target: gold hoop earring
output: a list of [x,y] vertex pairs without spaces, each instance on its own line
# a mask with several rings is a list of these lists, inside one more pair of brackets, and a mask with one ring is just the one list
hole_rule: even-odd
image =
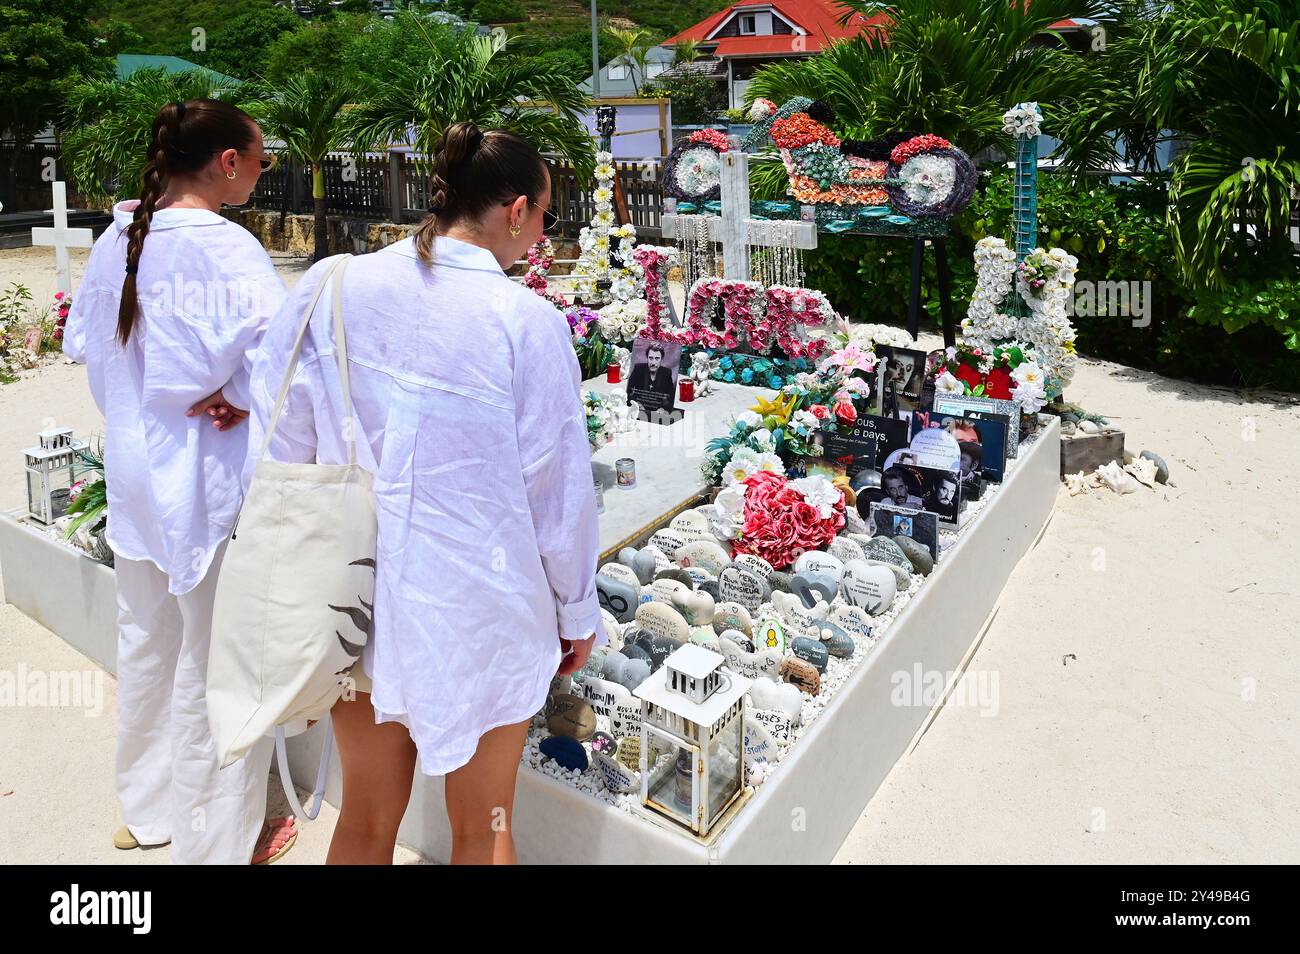
[[522,226],[511,226],[509,230],[512,236],[517,238],[522,230]]
[[227,173],[227,179],[232,180],[236,179],[237,175],[236,171],[231,171]]

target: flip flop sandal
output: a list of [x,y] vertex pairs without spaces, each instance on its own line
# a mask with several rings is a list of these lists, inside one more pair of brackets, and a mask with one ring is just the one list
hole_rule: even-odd
[[140,847],[138,840],[133,836],[128,827],[124,825],[115,832],[113,838],[114,847],[121,850],[130,850]]
[[257,865],[268,865],[275,862],[284,856],[293,846],[297,839],[299,833],[296,829],[284,844],[276,853],[265,859],[254,863]]

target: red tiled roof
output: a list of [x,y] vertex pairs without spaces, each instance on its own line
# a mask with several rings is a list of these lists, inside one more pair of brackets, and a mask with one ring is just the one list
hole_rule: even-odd
[[[807,52],[822,50],[825,41],[848,38],[858,35],[866,26],[885,21],[883,13],[868,17],[862,14],[854,14],[852,22],[842,26],[838,21],[848,10],[835,0],[749,0],[733,4],[664,41],[663,45],[670,46],[683,40],[702,41],[739,8],[751,6],[770,6],[784,18],[807,31]],[[783,41],[781,52],[789,51],[790,35],[731,37],[719,40],[718,55],[735,55],[731,50],[724,52],[722,46],[740,41]],[[776,52],[767,48],[751,50],[746,48],[745,52]]]

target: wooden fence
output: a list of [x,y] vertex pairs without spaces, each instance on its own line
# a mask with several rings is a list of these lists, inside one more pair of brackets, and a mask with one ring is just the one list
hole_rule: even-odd
[[54,144],[15,143],[11,141],[0,141],[0,202],[5,212],[43,211],[51,207],[51,181],[55,178],[66,178],[66,171],[59,166],[59,147]]

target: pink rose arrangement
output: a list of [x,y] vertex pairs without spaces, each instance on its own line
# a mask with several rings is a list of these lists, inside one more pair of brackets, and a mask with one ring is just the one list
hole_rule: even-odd
[[662,327],[662,321],[668,311],[663,296],[666,289],[667,272],[672,252],[669,248],[644,245],[639,245],[632,252],[634,262],[643,270],[647,313],[644,328],[644,337],[663,340],[668,331]]
[[527,256],[528,268],[522,283],[535,293],[549,301],[561,310],[567,309],[570,304],[560,295],[549,291],[548,272],[554,261],[555,253],[549,238],[544,237],[528,249]]
[[757,554],[778,569],[790,566],[802,552],[826,547],[845,525],[844,494],[823,478],[806,478],[793,482],[774,471],[760,471],[745,480],[744,518],[739,539],[734,542],[736,552]]
[[689,141],[693,143],[705,143],[720,152],[726,152],[729,148],[729,142],[726,134],[720,130],[713,128],[708,128],[694,131],[689,137]]

